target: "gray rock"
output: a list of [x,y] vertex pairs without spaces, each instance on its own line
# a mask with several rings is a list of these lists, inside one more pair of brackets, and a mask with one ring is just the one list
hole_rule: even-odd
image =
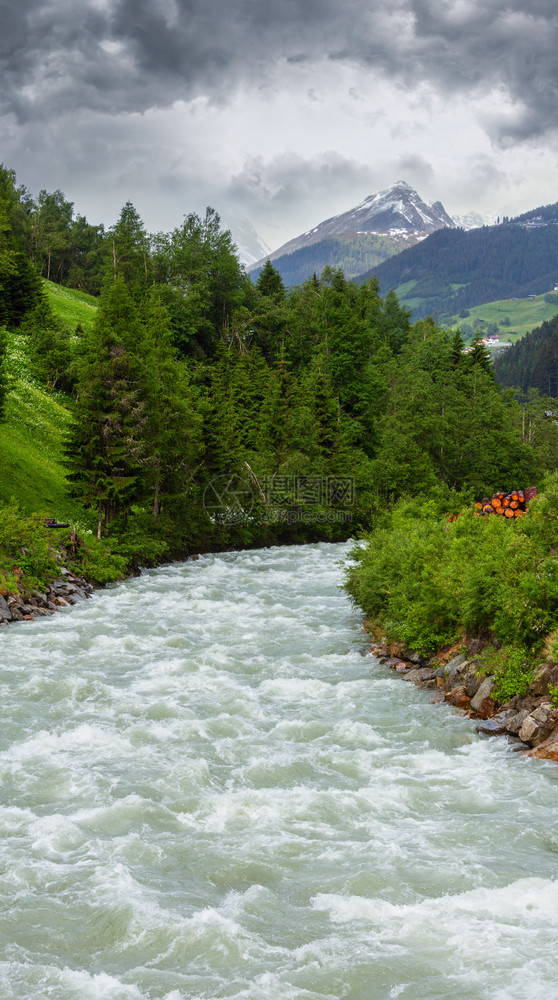
[[541,696],[548,695],[550,689],[558,680],[558,665],[546,663],[536,671],[534,678],[530,686],[530,693],[535,696]]
[[471,708],[474,712],[479,710],[484,699],[490,697],[495,683],[493,677],[487,677],[481,684],[471,701]]
[[452,679],[457,675],[459,667],[466,662],[466,658],[464,654],[459,654],[446,664],[445,668],[445,675],[448,679]]
[[523,723],[530,713],[524,709],[514,713],[513,717],[507,726],[507,730],[510,734],[517,735]]
[[481,679],[479,678],[474,670],[469,670],[464,679],[464,685],[467,696],[473,698],[481,686]]
[[418,665],[422,665],[425,658],[417,651],[412,649],[408,649],[404,657],[411,662]]
[[8,622],[12,620],[12,614],[8,604],[2,595],[0,595],[0,622],[4,621]]
[[477,732],[489,735],[499,735],[508,731],[508,725],[517,713],[512,708],[499,713],[491,718],[479,722],[476,726]]
[[403,675],[403,680],[420,684],[434,679],[434,671],[429,667],[418,667],[410,670]]
[[536,746],[548,738],[552,733],[558,724],[558,711],[549,703],[543,703],[536,708],[524,721],[518,733],[519,737],[522,741],[531,745]]

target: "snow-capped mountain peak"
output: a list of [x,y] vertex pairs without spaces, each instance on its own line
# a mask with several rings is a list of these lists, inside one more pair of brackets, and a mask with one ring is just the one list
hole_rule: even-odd
[[[329,237],[345,237],[351,235],[374,234],[397,235],[406,234],[420,239],[441,228],[455,228],[456,224],[447,213],[440,201],[427,205],[406,181],[399,181],[392,186],[366,198],[354,208],[324,221],[312,229],[285,244],[268,256],[273,260]],[[256,266],[263,264],[263,258]]]

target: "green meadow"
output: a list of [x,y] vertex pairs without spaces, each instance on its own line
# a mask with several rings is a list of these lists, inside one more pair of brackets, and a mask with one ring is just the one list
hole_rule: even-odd
[[[15,499],[23,513],[54,517],[64,520],[77,518],[76,505],[66,496],[63,457],[63,441],[70,418],[66,397],[59,393],[46,391],[35,379],[27,359],[27,339],[23,334],[11,333],[9,339],[8,371],[12,387],[7,399],[6,420],[0,427],[0,506]],[[52,310],[70,329],[91,324],[95,315],[96,303],[94,298],[83,293],[45,282],[45,288]]]
[[479,331],[484,335],[484,328],[496,324],[498,328],[498,336],[502,339],[514,342],[543,323],[553,318],[558,312],[558,304],[552,304],[545,301],[544,294],[533,298],[498,300],[480,305],[469,309],[466,317],[453,316],[443,325],[453,328],[467,326],[474,327],[477,322]]

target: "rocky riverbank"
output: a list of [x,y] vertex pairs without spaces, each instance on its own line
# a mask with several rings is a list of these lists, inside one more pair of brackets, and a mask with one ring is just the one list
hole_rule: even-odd
[[29,593],[0,595],[0,627],[14,622],[33,621],[36,617],[40,617],[52,615],[66,607],[73,605],[90,597],[94,591],[93,585],[83,577],[73,575],[68,569],[61,567],[60,572],[60,577],[55,579],[41,592],[35,590]]
[[382,664],[398,673],[403,680],[431,690],[435,700],[453,705],[464,714],[476,720],[477,731],[487,736],[503,735],[514,742],[519,750],[530,756],[558,761],[558,709],[550,697],[551,688],[558,683],[558,664],[545,663],[538,671],[526,695],[514,697],[510,702],[501,703],[495,696],[496,678],[489,673],[482,657],[482,642],[474,639],[463,652],[452,650],[428,659],[398,643],[387,643],[385,638],[372,643],[371,651]]

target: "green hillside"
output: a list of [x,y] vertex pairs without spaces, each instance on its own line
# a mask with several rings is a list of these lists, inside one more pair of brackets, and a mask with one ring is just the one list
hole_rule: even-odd
[[84,330],[92,325],[97,307],[97,300],[92,296],[84,292],[55,284],[43,279],[43,286],[52,310],[65,324],[72,332],[79,323]]
[[[406,235],[390,236],[383,234],[368,233],[359,235],[349,234],[321,239],[309,245],[277,257],[273,261],[273,266],[280,274],[285,285],[294,286],[303,283],[315,273],[319,276],[327,266],[335,269],[341,268],[348,279],[356,278],[365,271],[375,267],[390,257],[416,242],[415,237]],[[262,269],[261,267],[250,271],[252,280],[256,281]]]
[[469,340],[478,332],[483,335],[496,334],[501,339],[513,343],[538,326],[554,317],[558,312],[558,302],[552,303],[545,301],[545,296],[540,295],[533,298],[515,299],[502,299],[476,306],[468,310],[462,310],[462,315],[451,317],[444,325],[453,328],[460,328],[465,340]]
[[466,232],[460,229],[445,229],[436,231],[419,244],[385,261],[356,279],[359,284],[376,274],[382,296],[392,289],[397,291],[403,305],[412,308],[414,320],[431,315],[439,322],[447,323],[448,319],[489,302],[543,295],[551,291],[558,280],[558,224],[532,228],[519,223],[484,227]]
[[[58,393],[47,392],[36,380],[28,361],[27,350],[27,336],[11,332],[9,336],[8,373],[13,385],[7,399],[6,420],[2,425],[0,456],[0,505],[14,498],[25,513],[33,513],[65,519],[75,518],[78,512],[74,503],[67,498],[64,485],[65,471],[62,461],[62,442],[70,419],[65,397]],[[90,326],[95,314],[95,299],[83,293],[44,282],[52,310],[72,330],[81,322],[82,327]]]

